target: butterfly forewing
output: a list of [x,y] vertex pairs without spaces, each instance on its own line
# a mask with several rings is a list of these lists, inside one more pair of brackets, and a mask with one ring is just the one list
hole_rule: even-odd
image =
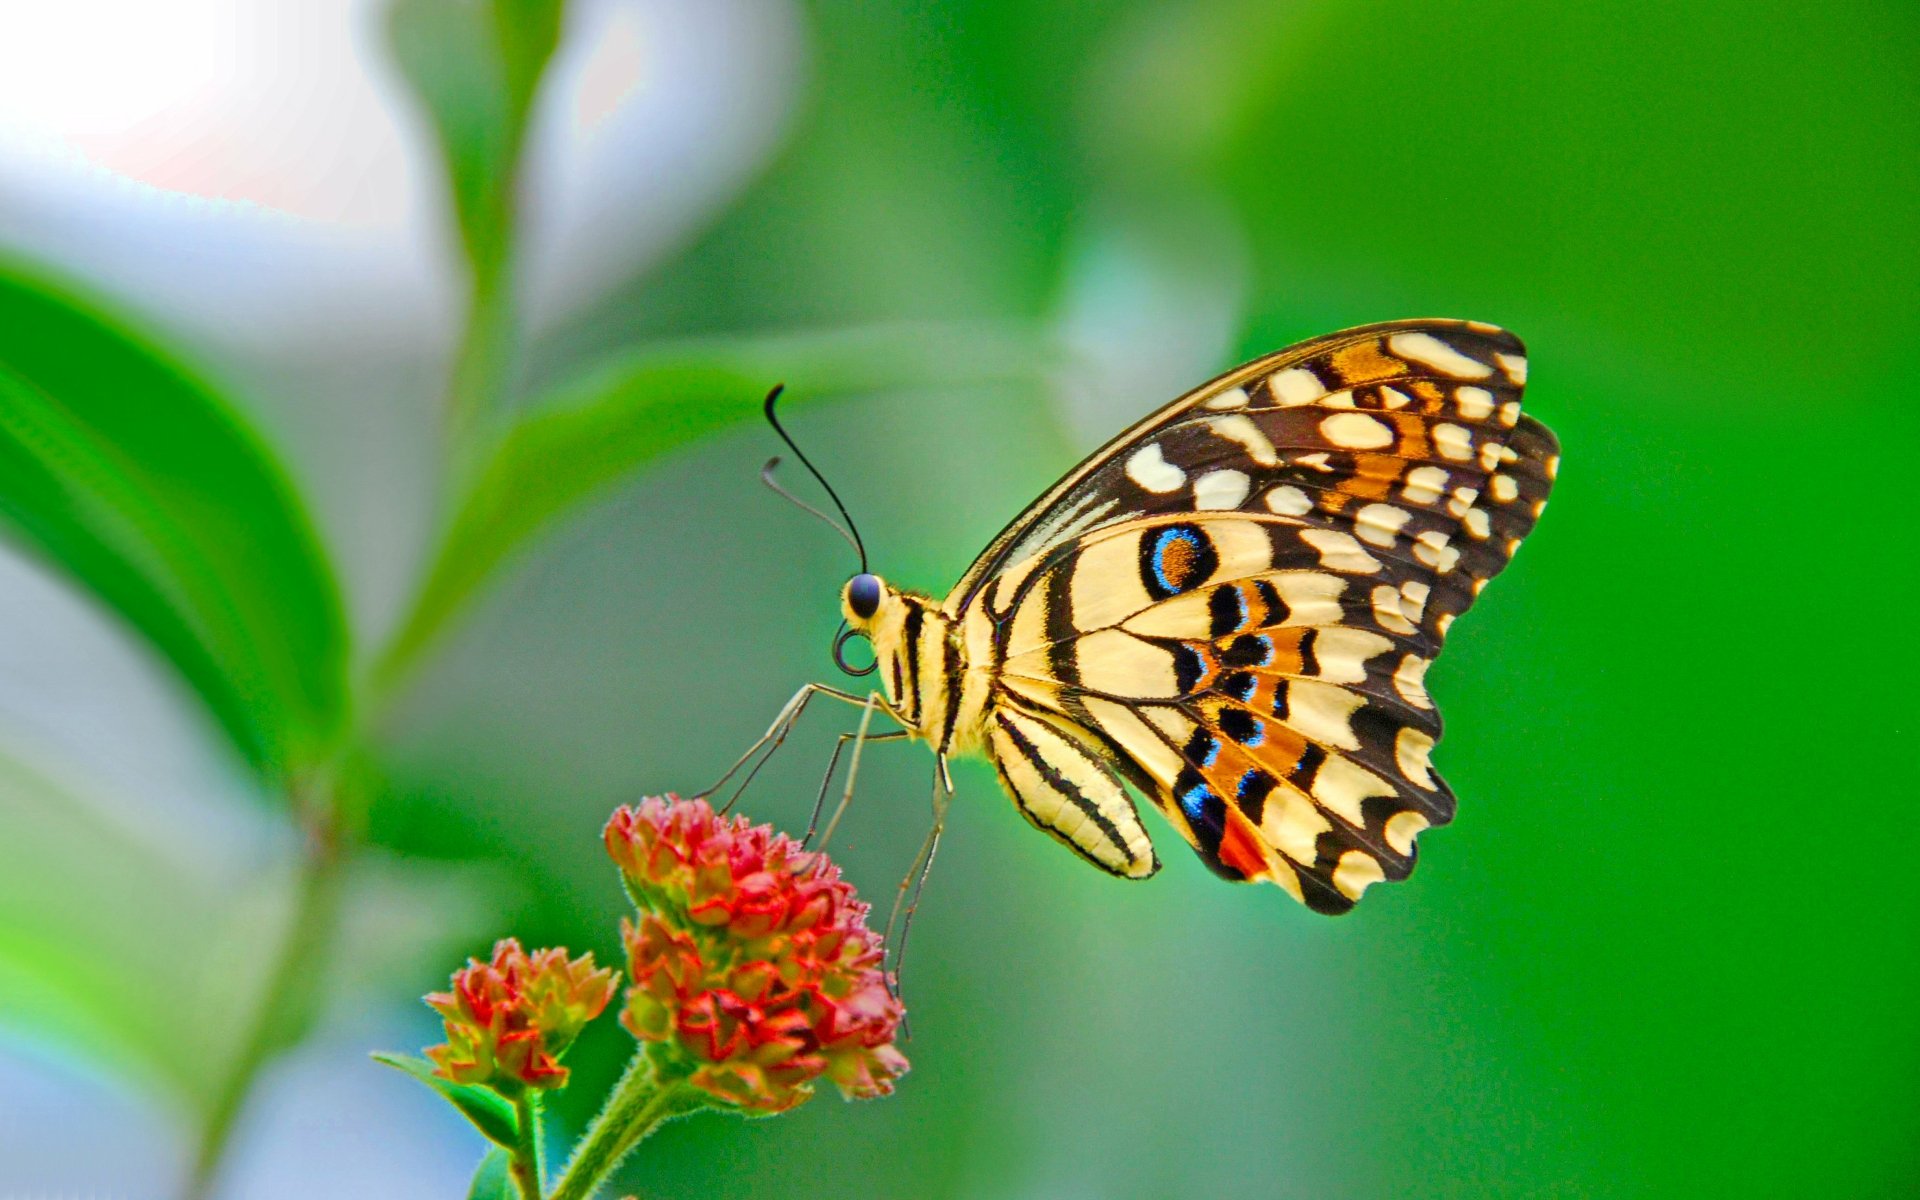
[[[1073,757],[1092,753],[1154,800],[1213,869],[1233,879],[1270,879],[1319,912],[1345,912],[1371,883],[1402,878],[1413,868],[1415,834],[1451,818],[1455,800],[1429,763],[1442,726],[1423,679],[1449,625],[1509,559],[1543,508],[1559,453],[1551,433],[1519,411],[1527,364],[1518,339],[1490,325],[1414,320],[1332,334],[1244,366],[1162,409],[1092,456],[997,537],[946,600],[945,611],[990,627],[994,707],[1056,731],[1066,747],[1050,776],[1021,751],[1034,780],[1085,780],[1081,806],[1112,812],[1111,798]],[[1110,822],[1117,831],[1075,847],[1109,868],[1142,861],[1125,822]],[[1016,795],[1048,788],[1014,786],[1000,743],[987,744]],[[1055,789],[1042,802],[1074,818],[1073,796]]]

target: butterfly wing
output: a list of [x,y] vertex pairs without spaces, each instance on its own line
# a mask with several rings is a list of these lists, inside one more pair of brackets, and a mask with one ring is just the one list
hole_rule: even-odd
[[1363,539],[1436,568],[1467,560],[1468,570],[1443,588],[1426,621],[1438,633],[1472,602],[1472,582],[1495,575],[1538,516],[1559,452],[1550,432],[1519,412],[1527,367],[1523,343],[1503,329],[1481,323],[1424,319],[1365,326],[1311,340],[1243,365],[1184,395],[1113,439],[1040,497],[989,544],[954,588],[945,606],[957,614],[1014,564],[1036,561],[1049,550],[1091,531],[1145,515],[1189,511],[1246,511],[1300,517]]
[[1345,912],[1373,881],[1404,878],[1413,866],[1415,834],[1452,818],[1454,798],[1429,763],[1442,724],[1422,681],[1450,623],[1506,563],[1543,508],[1559,452],[1550,432],[1518,410],[1526,363],[1519,340],[1491,326],[1419,320],[1350,330],[1283,351],[1230,373],[1162,410],[1095,454],[990,544],[947,602],[993,650],[992,711],[1046,727],[1149,795],[1215,871],[1234,879],[1270,879],[1319,912]]

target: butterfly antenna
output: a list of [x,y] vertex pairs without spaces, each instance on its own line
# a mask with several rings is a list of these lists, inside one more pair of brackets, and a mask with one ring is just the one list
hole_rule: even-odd
[[850,515],[835,491],[780,423],[776,414],[776,402],[784,389],[783,383],[769,391],[764,403],[764,413],[770,425],[828,494],[844,523],[836,522],[821,510],[799,499],[774,481],[773,472],[781,461],[777,456],[769,460],[761,472],[762,481],[772,490],[800,508],[823,520],[841,534],[855,550],[860,560],[860,573],[867,573],[868,562],[864,544]]

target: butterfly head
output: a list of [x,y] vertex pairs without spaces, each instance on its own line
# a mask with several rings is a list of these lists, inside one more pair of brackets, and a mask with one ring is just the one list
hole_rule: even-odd
[[844,587],[841,598],[843,611],[849,623],[857,629],[863,629],[875,619],[887,594],[891,590],[879,576],[863,572],[852,577]]
[[844,653],[845,643],[854,636],[866,637],[877,649],[888,633],[898,633],[900,594],[877,575],[863,571],[851,577],[841,592],[841,606],[845,622],[834,643],[833,654],[836,664],[846,673],[857,676],[871,673],[878,663],[861,668],[849,664]]

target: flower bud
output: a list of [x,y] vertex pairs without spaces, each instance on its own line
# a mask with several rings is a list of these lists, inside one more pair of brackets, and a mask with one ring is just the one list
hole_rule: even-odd
[[642,912],[622,926],[632,982],[620,1020],[648,1048],[657,1068],[683,1076],[720,1106],[761,1113],[782,1112],[811,1096],[813,1082],[824,1075],[850,1098],[885,1095],[909,1065],[894,1043],[903,1010],[887,985],[881,941],[866,927],[867,908],[831,861],[765,826],[717,816],[706,803],[668,796],[617,810],[605,830],[608,849]]
[[453,975],[449,992],[428,995],[424,1001],[442,1016],[448,1042],[425,1051],[438,1073],[454,1083],[483,1085],[511,1095],[522,1088],[556,1088],[564,1085],[569,1071],[557,1061],[584,1027],[604,1010],[616,988],[616,971],[595,968],[591,953],[570,960],[564,948],[545,949],[528,956],[515,938],[496,942],[490,962],[473,961]]

